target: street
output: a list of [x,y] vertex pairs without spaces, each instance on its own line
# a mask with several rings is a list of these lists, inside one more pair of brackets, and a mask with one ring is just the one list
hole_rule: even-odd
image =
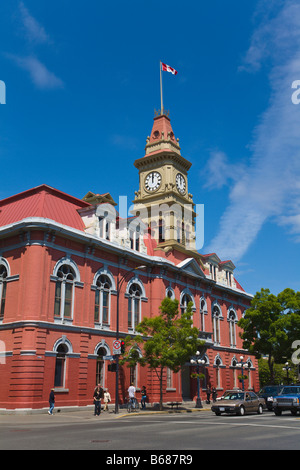
[[[46,414],[26,415],[0,415],[0,450],[102,450],[101,459],[105,458],[105,450],[108,455],[112,455],[111,451],[136,451],[143,450],[148,451],[163,451],[168,450],[187,456],[187,451],[204,450],[296,450],[300,449],[300,417],[293,417],[288,412],[279,417],[275,416],[273,412],[265,412],[261,415],[231,416],[224,415],[217,417],[210,411],[175,413],[156,413],[113,416],[102,413],[99,418],[85,412],[56,413],[53,417]],[[132,454],[138,456],[138,451]]]

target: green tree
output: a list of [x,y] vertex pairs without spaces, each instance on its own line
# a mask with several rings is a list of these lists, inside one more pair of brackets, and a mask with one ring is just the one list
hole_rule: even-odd
[[[127,362],[129,366],[139,363],[144,366],[147,365],[154,370],[159,380],[160,390],[160,409],[163,409],[163,378],[165,369],[168,368],[177,373],[185,363],[197,351],[204,347],[205,342],[198,339],[198,329],[194,327],[191,319],[192,313],[192,303],[189,304],[185,313],[179,314],[178,307],[178,301],[165,298],[162,302],[160,308],[160,315],[149,318],[145,318],[136,326],[136,330],[140,335],[134,338],[126,337],[126,345],[131,347],[128,352],[123,358],[122,363]],[[138,346],[141,346],[142,356],[138,350]]]
[[243,340],[243,347],[249,350],[250,353],[254,353],[257,357],[266,356],[270,373],[270,382],[275,384],[275,363],[281,363],[291,356],[291,349],[293,341],[300,338],[300,293],[287,288],[276,296],[270,293],[269,289],[263,289],[255,295],[251,302],[251,306],[246,312],[244,317],[237,323],[242,329],[241,337]]

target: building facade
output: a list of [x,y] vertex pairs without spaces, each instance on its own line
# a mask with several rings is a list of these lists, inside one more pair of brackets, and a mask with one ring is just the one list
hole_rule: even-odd
[[[199,337],[206,341],[206,351],[201,359],[200,372],[204,374],[200,384],[201,397],[206,398],[206,389],[215,387],[220,395],[224,390],[240,386],[239,376],[244,372],[246,388],[258,390],[258,367],[256,359],[243,349],[237,323],[248,307],[252,297],[240,285],[234,276],[235,265],[230,260],[222,261],[215,253],[201,254],[196,248],[196,213],[192,195],[188,191],[188,172],[192,164],[182,157],[178,139],[174,136],[169,117],[164,114],[155,117],[151,134],[147,139],[145,156],[133,162],[139,172],[139,186],[134,196],[132,217],[121,218],[111,195],[89,193],[81,200],[44,184],[0,201],[0,369],[1,373],[0,396],[0,410],[47,408],[50,388],[55,388],[57,406],[73,407],[91,405],[94,386],[99,382],[110,391],[114,403],[116,374],[109,367],[113,362],[114,341],[118,329],[120,338],[135,334],[135,326],[146,316],[158,315],[162,299],[167,297],[179,299],[181,311],[185,309],[189,301],[193,303],[193,323],[199,330]],[[197,393],[197,379],[190,377],[197,370],[194,361],[196,357],[184,365],[180,374],[167,369],[164,379],[164,401],[194,400]],[[155,374],[137,364],[134,368],[120,367],[119,382],[119,404],[124,402],[130,382],[134,382],[138,391],[145,385],[148,392],[148,402],[159,402],[159,384]],[[119,320],[117,325],[117,302],[119,298]],[[243,355],[243,370],[239,365]]]

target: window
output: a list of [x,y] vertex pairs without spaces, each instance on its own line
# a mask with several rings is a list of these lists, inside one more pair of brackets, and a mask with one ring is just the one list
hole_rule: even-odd
[[220,388],[222,387],[221,378],[221,368],[223,364],[222,365],[222,360],[218,354],[215,359],[214,366],[215,364],[216,370],[216,388]]
[[215,305],[213,308],[212,314],[213,320],[214,338],[215,345],[216,344],[220,344],[221,340],[220,339],[220,325],[221,311],[218,305]]
[[205,331],[205,314],[207,311],[207,306],[206,302],[204,298],[201,298],[200,301],[200,331]]
[[1,264],[0,267],[0,303],[0,320],[3,320],[4,316],[5,303],[6,297],[6,289],[8,273],[5,265]]
[[133,384],[136,388],[137,386],[137,365],[133,366],[131,366],[130,369],[130,384]]
[[133,283],[130,287],[128,293],[129,294],[128,301],[128,328],[130,329],[134,329],[136,325],[140,322],[141,308],[141,304],[142,290],[139,284],[135,283]]
[[104,212],[104,216],[100,216],[99,219],[99,237],[108,240],[110,240],[111,236],[111,221],[107,219],[108,213],[109,212]]
[[103,326],[108,326],[110,321],[110,297],[111,293],[112,283],[109,277],[104,274],[100,274],[96,281],[95,302],[94,319],[95,323],[98,323]]
[[97,356],[96,373],[96,385],[100,384],[99,383],[103,386],[104,386],[104,363],[103,356],[106,356],[107,352],[105,348],[104,347],[100,347],[97,352]]
[[131,229],[129,231],[130,242],[130,246],[132,250],[140,251],[140,244],[141,230],[139,225],[137,226],[136,226],[135,230]]
[[54,316],[59,317],[63,319],[72,319],[73,301],[74,282],[76,278],[75,270],[68,264],[62,264],[59,268],[57,272],[57,277],[55,293],[55,297]]
[[230,271],[226,271],[226,279],[227,285],[231,287],[232,285],[232,273]]
[[56,359],[55,369],[55,373],[54,386],[56,387],[60,387],[64,388],[65,386],[66,370],[66,355],[69,351],[68,346],[65,344],[59,344],[56,350],[57,354]]
[[166,297],[173,300],[175,299],[175,294],[173,289],[171,289],[173,288],[169,286],[168,288],[167,286],[166,293]]
[[187,293],[186,293],[182,295],[180,309],[181,307],[181,313],[185,313],[187,309],[188,303],[190,302],[194,303],[193,302],[192,296]]
[[166,383],[166,388],[172,388],[173,386],[173,373],[171,369],[167,367],[166,370],[166,379],[167,385]]
[[235,328],[236,322],[236,314],[234,310],[230,310],[228,314],[229,330],[229,343],[231,347],[235,347],[236,345],[236,326]]

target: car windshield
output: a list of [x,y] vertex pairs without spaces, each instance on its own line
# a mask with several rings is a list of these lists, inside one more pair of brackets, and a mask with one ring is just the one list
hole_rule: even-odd
[[263,387],[260,391],[260,393],[262,393],[273,394],[278,392],[278,387],[266,386],[267,387]]
[[243,400],[244,398],[244,393],[230,393],[224,396],[224,400]]
[[300,387],[284,387],[280,393],[280,395],[291,395],[300,394]]

